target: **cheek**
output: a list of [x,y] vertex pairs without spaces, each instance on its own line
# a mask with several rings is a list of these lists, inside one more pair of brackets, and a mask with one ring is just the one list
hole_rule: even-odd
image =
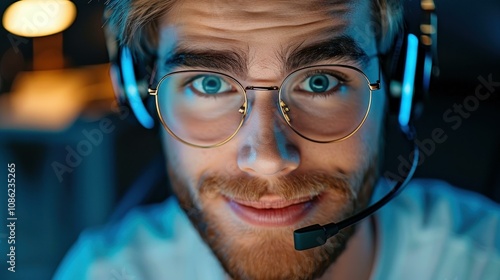
[[348,175],[354,175],[365,170],[366,166],[369,161],[369,152],[368,142],[364,140],[362,134],[358,133],[343,141],[329,144],[318,144],[308,145],[301,150],[301,163],[304,171],[310,170],[323,171],[328,173],[337,172]]
[[372,107],[366,120],[361,129],[349,138],[340,142],[324,145],[310,144],[301,150],[302,163],[309,165],[309,168],[320,168],[324,170],[337,170],[343,173],[352,174],[367,169],[369,164],[376,162],[378,156],[380,143],[382,134],[385,98],[382,92],[377,96],[373,96]]
[[361,168],[367,168],[367,164],[378,164],[378,159],[380,151],[380,146],[383,134],[385,107],[385,94],[381,91],[374,94],[371,107],[369,114],[362,127],[358,132],[351,147],[358,150],[358,154],[359,160],[366,164]]
[[236,165],[235,160],[231,161],[230,156],[231,154],[228,149],[229,145],[227,144],[224,145],[224,151],[219,151],[221,148],[213,148],[207,149],[191,147],[180,142],[175,139],[166,132],[162,132],[162,139],[165,156],[167,160],[167,164],[171,172],[175,172],[177,176],[192,188],[197,185],[200,179],[205,175],[216,173],[225,175],[231,171]]
[[163,147],[168,168],[170,169],[170,172],[174,172],[176,177],[183,181],[183,183],[192,186],[194,182],[192,182],[193,176],[200,167],[200,160],[192,150],[192,149],[176,140],[163,130],[162,137]]
[[371,108],[368,116],[363,126],[361,133],[363,137],[367,143],[371,150],[370,153],[374,153],[378,152],[380,141],[382,141],[381,137],[383,132],[384,122],[384,116],[386,112],[386,96],[382,89],[373,93]]

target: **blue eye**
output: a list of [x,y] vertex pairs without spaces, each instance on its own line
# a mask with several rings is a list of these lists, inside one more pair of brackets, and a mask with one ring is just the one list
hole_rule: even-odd
[[326,92],[339,85],[340,83],[339,79],[331,75],[327,74],[322,74],[320,73],[312,75],[299,84],[300,89],[310,92],[318,93],[322,93]]
[[206,94],[218,94],[226,92],[231,90],[232,86],[222,78],[214,75],[205,75],[199,77],[192,81],[192,87],[199,92]]

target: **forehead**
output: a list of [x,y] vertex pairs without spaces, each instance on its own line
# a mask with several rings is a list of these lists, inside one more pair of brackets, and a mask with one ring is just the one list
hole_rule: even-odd
[[[182,0],[176,2],[172,8],[161,18],[160,23],[161,31],[160,36],[159,57],[165,56],[175,48],[181,46],[192,49],[235,50],[242,52],[255,64],[280,64],[279,56],[286,56],[290,52],[302,46],[344,35],[348,35],[355,38],[359,30],[365,30],[367,25],[370,21],[370,8],[369,1],[357,0],[353,1],[345,0],[327,1],[323,0],[303,1],[260,1],[229,1],[225,0],[211,1]],[[361,48],[368,53],[374,53],[369,49],[375,46],[375,41],[367,43],[366,37]]]
[[317,28],[339,28],[346,24],[356,5],[350,1],[335,1],[329,4],[324,1],[209,1],[201,1],[183,0],[176,3],[171,11],[166,15],[164,23],[180,25],[187,28],[186,31],[203,31],[211,33],[223,30],[238,32],[249,32],[263,34],[276,28],[285,31],[290,31],[297,35],[302,29]]

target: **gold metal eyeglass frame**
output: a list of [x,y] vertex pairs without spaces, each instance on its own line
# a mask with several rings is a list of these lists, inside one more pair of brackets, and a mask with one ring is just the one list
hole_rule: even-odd
[[[158,82],[156,88],[149,87],[148,90],[149,95],[155,97],[156,110],[160,121],[169,134],[177,140],[189,146],[200,148],[213,148],[221,146],[230,141],[238,133],[246,118],[248,110],[247,90],[262,91],[278,91],[278,100],[281,113],[285,121],[294,132],[305,139],[315,143],[333,143],[342,141],[350,137],[354,134],[361,128],[369,114],[371,108],[372,98],[372,91],[379,90],[381,87],[380,76],[380,64],[379,67],[378,79],[375,83],[371,83],[369,79],[365,73],[359,69],[353,66],[337,64],[326,64],[324,65],[316,65],[304,67],[290,72],[283,80],[280,86],[271,86],[267,87],[263,86],[248,86],[244,87],[238,80],[226,74],[214,71],[204,70],[182,70],[169,73],[163,76]],[[320,68],[322,67],[341,67],[353,70],[361,74],[366,79],[370,92],[367,110],[361,121],[356,128],[345,136],[338,139],[323,141],[313,139],[304,135],[294,128],[288,115],[290,109],[282,99],[282,90],[283,84],[290,76],[299,71],[312,68]],[[241,120],[236,130],[226,139],[218,143],[211,145],[199,145],[188,142],[176,135],[168,126],[165,122],[160,111],[160,107],[158,97],[158,89],[160,84],[168,77],[179,73],[190,73],[188,72],[207,73],[215,74],[226,77],[235,82],[235,84],[239,86],[244,97],[244,101],[238,111],[242,116]]]

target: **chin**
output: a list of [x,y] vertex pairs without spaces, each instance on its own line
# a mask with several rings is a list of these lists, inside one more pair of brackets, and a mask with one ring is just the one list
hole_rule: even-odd
[[[304,251],[295,251],[293,241],[293,230],[315,223],[324,224],[341,219],[351,214],[354,208],[352,200],[343,201],[332,192],[325,192],[308,200],[303,201],[297,200],[295,204],[284,204],[284,209],[270,209],[254,208],[247,203],[234,206],[236,202],[222,195],[212,198],[203,204],[203,222],[199,224],[200,218],[192,219],[201,236],[210,247],[232,279],[310,279],[321,276],[324,272],[337,258],[344,251],[346,243],[353,233],[353,227],[341,232],[336,236],[330,239],[324,246]],[[252,206],[263,206],[257,203]],[[242,211],[251,213],[239,213]]]

